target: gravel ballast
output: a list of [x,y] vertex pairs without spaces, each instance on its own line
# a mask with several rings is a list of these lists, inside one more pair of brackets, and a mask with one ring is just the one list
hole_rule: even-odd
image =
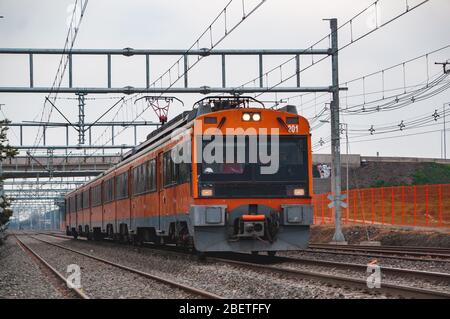
[[[29,237],[24,237],[23,242],[28,245],[61,273],[67,275],[67,266],[71,264],[75,264],[79,266],[81,271],[81,288],[90,298],[113,298],[117,299],[132,298],[140,298],[161,299],[172,298],[177,299],[194,298],[198,297],[180,289],[172,287],[168,285],[157,282],[156,280],[147,278],[92,259],[57,247],[52,246]],[[45,240],[49,241],[46,237]]]
[[200,262],[191,256],[176,253],[137,247],[120,245],[106,242],[95,242],[79,241],[43,236],[39,237],[45,240],[50,241],[125,265],[147,272],[175,280],[194,287],[206,290],[227,298],[381,298],[385,297],[378,294],[369,294],[365,291],[348,288],[327,285],[322,282],[310,279],[294,278],[270,272],[263,272],[245,267],[235,266],[229,264]]
[[50,283],[47,275],[43,273],[32,257],[18,246],[14,237],[10,235],[0,247],[0,298],[37,299],[48,299],[63,298],[64,296]]

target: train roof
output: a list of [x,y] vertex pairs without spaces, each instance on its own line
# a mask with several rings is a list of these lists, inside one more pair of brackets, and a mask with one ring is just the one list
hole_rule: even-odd
[[189,111],[185,111],[181,113],[155,130],[148,134],[146,140],[124,154],[122,160],[87,183],[67,193],[66,196],[70,195],[77,192],[84,188],[87,184],[92,183],[106,175],[110,172],[116,169],[134,159],[136,155],[140,153],[157,140],[162,138],[168,135],[176,129],[181,127],[196,117],[197,111],[196,109]]

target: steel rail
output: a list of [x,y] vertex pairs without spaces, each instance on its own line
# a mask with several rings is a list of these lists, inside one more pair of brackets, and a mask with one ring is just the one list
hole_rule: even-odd
[[388,259],[396,259],[413,261],[432,262],[443,262],[445,263],[450,262],[450,260],[446,259],[428,258],[423,257],[405,256],[389,254],[385,254],[365,252],[349,251],[334,249],[329,249],[322,248],[318,249],[310,249],[304,250],[305,253],[320,254],[346,255],[350,256],[373,257]]
[[[22,241],[19,239],[17,235],[14,235],[20,247],[29,252],[35,257],[47,268],[54,274],[62,281],[66,284],[67,284],[66,278],[60,273],[37,253],[31,248]],[[90,299],[90,297],[84,293],[84,292],[79,289],[74,287],[68,290],[75,292],[77,296],[78,296],[82,299]]]
[[432,252],[422,251],[413,251],[405,249],[395,249],[387,247],[377,246],[371,247],[373,246],[350,246],[327,244],[310,244],[308,248],[317,249],[329,249],[333,250],[354,251],[373,252],[377,253],[388,254],[392,255],[401,254],[413,256],[435,257],[442,258],[450,258],[450,254]]
[[[345,269],[353,269],[362,271],[366,273],[367,265],[352,263],[340,262],[324,260],[318,260],[305,258],[277,256],[274,260],[278,260],[281,262],[287,262],[299,264],[308,264],[331,267],[337,267]],[[433,272],[418,270],[406,269],[391,267],[386,267],[380,266],[381,272],[385,274],[394,275],[408,276],[412,276],[424,278],[444,281],[450,285],[450,273]]]
[[137,274],[146,278],[152,279],[171,286],[188,292],[197,295],[207,298],[214,299],[224,299],[220,296],[206,291],[205,290],[196,288],[161,277],[144,272],[127,266],[123,265],[98,257],[67,247],[54,243],[43,240],[30,235],[27,235],[36,240],[47,244],[53,246],[75,253],[101,262],[114,267],[133,273]]
[[[442,247],[438,247],[432,246],[428,247],[424,246],[396,246],[392,245],[386,246],[380,246],[350,245],[346,245],[343,247],[355,248],[362,249],[360,248],[369,249],[377,249],[381,248],[384,250],[396,250],[400,251],[423,252],[428,252],[443,253],[447,253],[450,257],[450,248]],[[318,245],[316,246],[324,245],[328,245],[326,244],[317,243],[313,243],[309,245]]]

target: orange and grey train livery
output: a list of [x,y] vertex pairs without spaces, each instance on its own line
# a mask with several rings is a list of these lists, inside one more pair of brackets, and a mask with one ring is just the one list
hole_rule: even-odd
[[309,123],[305,118],[297,114],[295,107],[289,106],[277,110],[264,108],[251,98],[236,98],[210,97],[197,102],[194,110],[184,112],[148,135],[147,140],[125,155],[121,162],[83,186],[66,195],[65,230],[73,236],[85,236],[91,239],[109,238],[130,242],[174,243],[194,247],[198,252],[219,251],[253,252],[266,251],[273,255],[276,251],[304,249],[307,245],[313,217],[312,201],[311,142]]

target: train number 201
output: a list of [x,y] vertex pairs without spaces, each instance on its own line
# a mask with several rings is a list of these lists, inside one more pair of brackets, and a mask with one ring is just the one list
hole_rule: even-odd
[[298,133],[299,131],[298,125],[288,125],[288,132],[291,133]]

